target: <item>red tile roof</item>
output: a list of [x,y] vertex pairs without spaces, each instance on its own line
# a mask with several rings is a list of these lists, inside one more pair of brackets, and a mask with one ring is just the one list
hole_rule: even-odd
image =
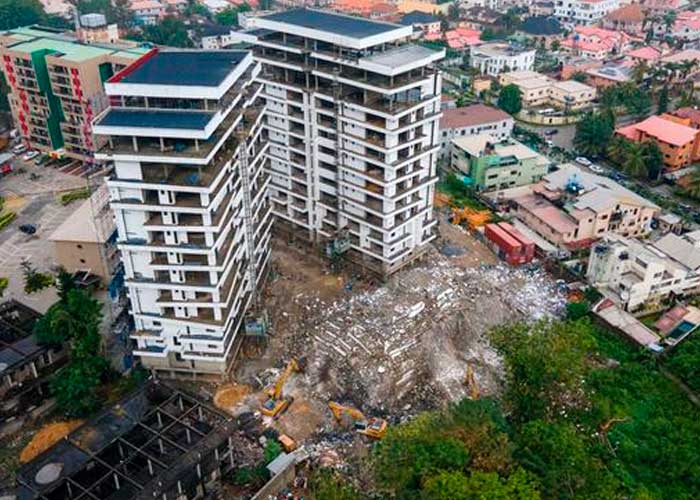
[[618,129],[617,132],[631,140],[635,141],[639,140],[641,133],[651,136],[662,142],[678,146],[682,146],[695,140],[698,130],[665,119],[658,116],[652,116],[639,123]]
[[444,110],[443,115],[440,121],[440,126],[442,129],[451,128],[461,128],[486,123],[492,123],[512,118],[509,114],[499,109],[481,104],[476,104],[463,107]]

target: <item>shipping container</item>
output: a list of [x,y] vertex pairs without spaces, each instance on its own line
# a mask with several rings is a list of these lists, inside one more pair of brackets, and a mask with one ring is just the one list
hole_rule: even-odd
[[485,227],[485,237],[497,246],[506,256],[510,254],[517,254],[521,251],[522,247],[521,243],[511,236],[496,224],[487,224]]
[[527,263],[533,260],[535,255],[536,247],[535,243],[523,234],[516,228],[510,224],[505,222],[502,222],[497,225],[509,235],[521,243],[522,249],[519,261],[520,264]]

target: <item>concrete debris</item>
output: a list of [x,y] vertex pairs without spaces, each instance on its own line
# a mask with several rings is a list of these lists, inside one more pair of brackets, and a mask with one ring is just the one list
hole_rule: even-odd
[[314,396],[323,401],[334,399],[354,404],[369,414],[396,416],[407,414],[405,408],[410,402],[410,412],[437,407],[468,395],[463,383],[468,362],[472,365],[482,394],[487,395],[498,391],[502,361],[489,344],[485,334],[493,326],[521,319],[536,320],[561,314],[565,306],[565,298],[558,290],[556,284],[545,272],[535,268],[519,269],[499,264],[474,267],[459,267],[439,252],[433,250],[418,266],[399,273],[382,286],[370,290],[348,293],[325,300],[310,292],[302,292],[294,296],[289,307],[302,313],[292,321],[286,318],[282,341],[284,351],[289,356],[305,356],[309,362],[304,378],[304,385],[309,387]]

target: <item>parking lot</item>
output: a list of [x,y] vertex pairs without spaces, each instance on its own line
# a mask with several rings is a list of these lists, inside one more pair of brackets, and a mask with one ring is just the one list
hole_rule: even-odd
[[[0,178],[0,194],[5,200],[5,209],[17,213],[17,218],[11,223],[0,231],[0,277],[9,277],[9,284],[3,298],[15,298],[43,313],[57,299],[55,289],[51,288],[29,295],[23,291],[24,281],[20,264],[25,258],[40,271],[48,271],[55,267],[52,244],[47,240],[55,229],[72,213],[79,201],[63,207],[59,201],[60,193],[66,191],[87,186],[85,177],[65,172],[56,167],[35,166],[33,162],[24,162],[16,157],[13,161],[13,173]],[[36,234],[30,236],[18,231],[21,224],[34,224],[37,229]],[[79,164],[74,168],[81,168]]]

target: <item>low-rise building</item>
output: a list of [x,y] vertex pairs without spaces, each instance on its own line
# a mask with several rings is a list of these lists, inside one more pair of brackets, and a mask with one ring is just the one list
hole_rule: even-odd
[[419,11],[413,11],[403,15],[400,21],[400,24],[413,26],[414,30],[418,30],[422,32],[423,36],[429,39],[437,39],[441,33],[441,23],[440,18],[432,14]]
[[532,49],[526,49],[503,43],[489,43],[471,47],[470,56],[470,61],[471,67],[478,69],[480,73],[495,76],[505,72],[518,71],[531,71],[534,65],[536,50]]
[[682,123],[683,119],[666,114],[661,116],[652,116],[638,123],[617,129],[615,133],[631,141],[640,143],[650,141],[655,142],[663,154],[664,166],[665,170],[670,171],[677,170],[694,162],[700,160],[700,131]]
[[606,14],[601,23],[602,27],[609,30],[618,30],[634,36],[643,35],[643,29],[645,26],[646,15],[643,6],[638,3],[633,3],[625,5]]
[[524,187],[493,191],[487,196],[541,236],[559,247],[575,248],[587,246],[610,233],[617,233],[626,236],[643,236],[650,233],[652,220],[659,211],[659,207],[609,178],[589,173],[569,163],[545,176],[539,183]]
[[133,14],[136,21],[142,25],[155,25],[161,18],[165,16],[166,10],[166,6],[157,0],[136,0],[129,5],[129,9]]
[[461,27],[447,31],[444,36],[445,40],[449,48],[456,50],[470,50],[470,47],[480,45],[484,43],[481,39],[481,32],[478,30]]
[[659,39],[665,39],[670,38],[677,42],[681,42],[685,43],[696,42],[700,39],[700,11],[677,11],[673,24],[669,25],[663,21],[653,24],[654,36]]
[[207,50],[216,50],[224,48],[234,43],[234,38],[235,32],[230,26],[226,26],[214,24],[203,26],[199,31],[199,44],[202,49]]
[[459,137],[452,141],[451,162],[452,169],[459,172],[469,179],[475,188],[482,191],[488,191],[532,184],[541,180],[547,173],[551,164],[550,160],[519,142],[512,139],[499,139],[489,134],[481,134],[472,136]]
[[586,82],[600,90],[612,86],[628,82],[632,80],[632,67],[628,65],[617,63],[606,63],[601,66],[595,67],[585,70],[587,78]]
[[444,109],[440,122],[440,158],[445,160],[449,155],[452,140],[459,137],[471,136],[488,133],[499,141],[511,136],[515,122],[512,116],[500,109],[480,104],[461,107]]
[[575,55],[592,59],[603,60],[613,55],[621,54],[631,47],[631,37],[622,31],[614,31],[591,26],[578,26],[568,38],[561,43],[562,48],[569,51]]
[[587,280],[605,295],[628,310],[635,310],[651,302],[657,302],[671,295],[680,296],[700,292],[700,231],[681,236],[670,233],[654,243],[647,243],[617,235],[609,235],[595,245],[591,251],[587,272]]
[[0,435],[14,424],[21,425],[24,418],[29,417],[32,410],[41,406],[50,394],[48,384],[52,373],[66,361],[67,350],[60,347],[51,347],[39,344],[33,330],[36,323],[41,317],[38,312],[14,300],[10,300],[0,304],[0,399],[3,403],[0,407]]
[[587,25],[596,23],[602,19],[606,14],[620,7],[620,0],[556,0],[554,10],[554,15],[564,23],[571,25]]
[[71,273],[84,272],[100,277],[104,284],[108,284],[119,262],[118,251],[116,245],[116,228],[112,213],[108,205],[109,197],[106,187],[104,186],[93,195],[92,199],[85,200],[49,237],[54,249],[54,258],[57,263]]
[[528,71],[506,73],[500,76],[499,80],[502,86],[512,84],[520,88],[523,107],[528,108],[547,105],[567,110],[577,110],[586,108],[592,105],[597,95],[596,88],[573,80],[565,81],[557,81],[539,73]]

